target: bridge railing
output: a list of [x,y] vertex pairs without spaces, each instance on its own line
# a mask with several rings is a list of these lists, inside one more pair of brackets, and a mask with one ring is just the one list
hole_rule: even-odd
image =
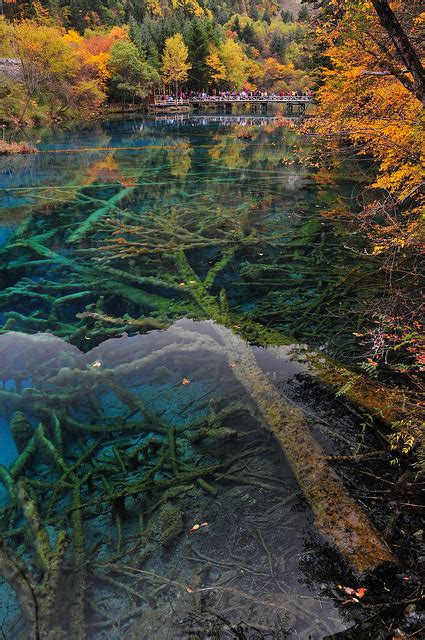
[[159,107],[168,106],[197,104],[214,103],[260,103],[264,104],[277,103],[309,103],[313,101],[313,96],[304,95],[298,96],[290,96],[216,96],[196,97],[182,98],[167,100],[154,98],[154,99],[150,106],[157,106]]
[[312,102],[313,97],[308,95],[294,96],[247,96],[246,97],[240,96],[219,96],[197,97],[189,97],[188,100],[191,103],[218,102],[258,102],[266,103],[275,102],[273,103],[282,102]]
[[174,98],[171,100],[166,100],[162,98],[158,98],[154,97],[153,101],[151,102],[151,106],[164,106],[171,105],[169,106],[176,105],[189,105],[191,101],[187,98],[180,98],[176,99]]

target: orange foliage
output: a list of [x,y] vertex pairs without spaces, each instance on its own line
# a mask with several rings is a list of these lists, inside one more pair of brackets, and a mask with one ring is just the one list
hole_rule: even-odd
[[106,98],[105,84],[110,74],[109,63],[111,47],[119,40],[128,40],[127,31],[121,27],[115,27],[105,31],[89,31],[83,36],[72,29],[68,31],[57,25],[43,14],[32,20],[22,20],[8,27],[6,34],[10,41],[12,48],[23,61],[23,83],[30,99],[39,91],[48,98],[50,117],[55,118],[60,116],[70,109],[82,115],[91,113],[99,108]]
[[107,32],[101,32],[87,31],[83,37],[75,31],[71,30],[64,35],[64,39],[70,43],[73,47],[80,59],[82,68],[86,68],[88,75],[95,75],[102,84],[111,76],[108,67],[110,56],[110,51],[112,47],[118,40],[129,40],[127,31],[122,27],[115,26]]

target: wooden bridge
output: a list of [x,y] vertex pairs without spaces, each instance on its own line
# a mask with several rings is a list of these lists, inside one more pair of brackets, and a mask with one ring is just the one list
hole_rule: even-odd
[[152,112],[167,112],[186,111],[193,109],[200,111],[205,107],[212,108],[225,113],[231,113],[233,105],[248,106],[252,112],[256,112],[267,113],[269,106],[281,104],[285,106],[286,115],[300,115],[304,113],[307,105],[313,102],[313,97],[308,95],[270,96],[257,96],[253,95],[243,96],[239,95],[233,96],[216,96],[194,97],[182,98],[167,100],[162,96],[156,96],[149,106]]

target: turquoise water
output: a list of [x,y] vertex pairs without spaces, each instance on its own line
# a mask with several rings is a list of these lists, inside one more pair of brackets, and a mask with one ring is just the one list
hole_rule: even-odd
[[[373,266],[362,252],[364,240],[346,220],[364,177],[362,165],[336,156],[320,168],[311,141],[300,136],[290,122],[268,118],[191,116],[158,120],[140,119],[111,122],[37,138],[38,155],[0,159],[0,237],[1,247],[0,346],[1,529],[12,565],[20,559],[31,585],[31,598],[20,581],[6,580],[0,588],[4,638],[27,638],[36,616],[40,637],[71,638],[324,638],[353,624],[342,616],[325,586],[331,564],[336,576],[345,564],[320,536],[293,473],[256,402],[254,389],[245,383],[244,358],[251,354],[271,385],[310,415],[315,437],[327,451],[341,451],[339,439],[319,426],[330,420],[355,434],[356,418],[319,387],[305,359],[291,345],[301,341],[350,363],[357,355],[353,335],[365,290],[374,296]],[[228,350],[229,335],[237,336],[233,352]]]

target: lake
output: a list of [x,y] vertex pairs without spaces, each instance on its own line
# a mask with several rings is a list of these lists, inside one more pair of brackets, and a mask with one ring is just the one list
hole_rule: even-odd
[[299,134],[294,121],[276,117],[187,115],[156,119],[132,118],[98,123],[74,130],[34,134],[39,154],[0,158],[0,368],[2,383],[0,390],[0,529],[3,541],[0,617],[4,639],[38,637],[83,639],[326,638],[354,624],[335,604],[335,586],[347,572],[344,557],[320,531],[315,508],[300,488],[300,478],[310,462],[307,450],[295,460],[296,430],[283,447],[274,430],[270,406],[295,407],[315,452],[337,454],[361,445],[358,415],[319,380],[311,358],[333,357],[348,365],[360,358],[356,338],[364,302],[380,292],[362,231],[349,220],[366,179],[367,163],[332,153],[319,164],[317,142]]

